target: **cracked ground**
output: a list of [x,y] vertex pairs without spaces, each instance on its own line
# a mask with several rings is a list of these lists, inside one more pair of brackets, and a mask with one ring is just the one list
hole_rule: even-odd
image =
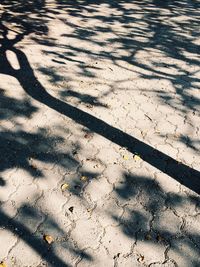
[[73,0],[1,0],[0,9],[0,172],[0,266],[12,267],[63,267],[70,266],[87,267],[91,266],[136,267],[200,267],[200,76],[200,2],[193,0],[138,0],[134,1],[128,0]]

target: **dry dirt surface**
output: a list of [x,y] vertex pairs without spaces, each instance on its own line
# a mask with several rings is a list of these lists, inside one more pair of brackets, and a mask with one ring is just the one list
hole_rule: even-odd
[[0,257],[1,267],[65,267],[69,266],[88,267],[200,267],[200,42],[200,1],[192,0],[98,0],[1,0],[0,5],[0,187]]

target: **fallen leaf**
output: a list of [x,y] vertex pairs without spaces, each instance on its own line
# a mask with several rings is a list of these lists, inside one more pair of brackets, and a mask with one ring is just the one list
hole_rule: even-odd
[[137,161],[141,159],[139,155],[134,155],[133,158],[136,162]]
[[126,160],[128,160],[129,159],[127,155],[123,155],[123,159]]
[[88,207],[87,212],[92,212],[92,209],[89,209]]
[[136,260],[141,263],[144,261],[144,256],[143,255],[139,255],[141,256]]
[[7,267],[6,263],[5,262],[1,262],[0,265],[0,267]]
[[93,136],[93,134],[88,132],[88,134],[87,132],[84,136],[84,138],[89,139],[91,139]]
[[64,191],[69,188],[69,184],[65,183],[61,185],[61,190]]
[[89,179],[85,176],[83,176],[79,179],[84,182],[88,180]]
[[88,103],[87,102],[86,107],[87,107],[91,109],[94,107],[90,104]]
[[114,256],[113,259],[119,258],[120,254],[121,253],[116,253],[118,254]]
[[44,235],[43,238],[48,244],[50,244],[54,242],[54,240],[52,236],[50,235]]

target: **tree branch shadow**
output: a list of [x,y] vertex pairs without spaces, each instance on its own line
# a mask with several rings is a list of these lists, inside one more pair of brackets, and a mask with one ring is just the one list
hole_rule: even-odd
[[[178,162],[174,159],[149,145],[95,117],[49,94],[45,88],[36,77],[26,54],[16,46],[24,37],[34,32],[38,36],[49,33],[43,16],[40,20],[40,14],[46,14],[45,1],[37,1],[36,5],[34,1],[13,1],[13,7],[9,7],[11,12],[25,11],[25,19],[13,17],[9,12],[3,15],[0,25],[0,29],[2,36],[0,50],[0,73],[16,78],[25,92],[34,99],[50,108],[67,117],[91,131],[122,147],[126,147],[131,153],[139,155],[142,159],[154,167],[170,176],[177,181],[198,194],[200,194],[200,172],[186,165]],[[12,132],[1,132],[1,143],[0,148],[7,156],[0,167],[2,171],[8,169],[15,167],[16,165],[29,171],[33,177],[38,175],[42,176],[42,172],[35,171],[28,163],[28,158],[32,156],[32,151],[28,149],[16,139],[20,136],[24,136],[24,141],[30,144],[35,138],[39,138],[43,142],[48,143],[48,140],[44,139],[42,135],[32,135],[22,131],[14,134],[16,141],[12,137]],[[185,60],[189,63],[198,64],[195,59],[188,60],[181,53],[181,48],[186,42],[178,41],[172,37],[173,34],[168,27],[162,27],[161,23],[151,21],[156,20],[159,18],[154,14],[150,20],[150,13],[147,7],[145,18],[149,24],[149,28],[147,32],[154,33],[150,43],[154,47],[161,47],[170,57]],[[54,266],[68,266],[52,251],[47,253],[47,249],[41,239],[33,236],[29,230],[22,222],[18,222],[1,211],[0,214],[0,224],[8,229],[28,244],[40,255],[48,262]],[[173,81],[184,102],[188,102],[188,97],[183,91],[178,89],[180,84],[180,80],[186,73],[176,76],[169,76],[164,72],[159,71],[155,63],[153,68],[147,65],[139,63],[134,58],[135,53],[139,50],[141,43],[130,38],[120,38],[109,39],[108,42],[119,42],[122,49],[129,49],[131,52],[131,56],[122,56],[118,57],[103,51],[100,56],[112,59],[116,64],[119,59],[137,66],[141,69],[145,69],[153,72],[152,78],[158,79],[162,76]],[[127,16],[96,17],[101,21],[112,23],[117,20],[123,23],[134,20],[128,17],[128,11],[123,9],[123,1],[101,1],[109,4],[110,6],[127,13]],[[17,102],[10,106],[12,110],[10,114],[1,114],[2,118],[8,118],[19,115],[22,116],[24,111],[28,117],[37,110],[26,101],[22,111],[15,106],[21,103]],[[84,102],[100,106],[104,106],[101,102],[84,93],[83,95],[69,91],[68,93]],[[56,155],[53,153],[48,156],[44,153],[33,153],[36,159],[48,162],[54,162],[56,158],[64,157],[70,156],[65,154]],[[80,9],[88,9],[90,4],[97,2],[95,1],[85,1],[81,4],[76,0],[77,6],[74,11],[70,11],[73,16],[83,16]],[[6,22],[20,24],[19,30],[14,39],[9,39],[7,35],[11,31],[15,31],[6,27]],[[6,51],[12,51],[16,56],[19,65],[19,69],[14,69],[7,58]],[[94,32],[81,30],[76,30],[75,35],[82,34],[82,39],[86,39],[94,36]],[[59,12],[59,8],[64,6],[66,9],[70,5],[75,5],[74,1],[70,2],[66,4],[66,1],[57,1],[59,5],[56,10],[52,10],[53,13]],[[138,213],[138,218],[133,215],[134,219],[133,222],[125,222],[129,227],[128,234],[131,235],[131,227],[139,222],[142,218]],[[22,162],[9,153],[13,150],[20,151]],[[126,199],[129,188],[122,190],[118,189],[117,193]],[[4,97],[2,92],[1,99],[4,104],[3,108],[9,104],[13,100]],[[89,53],[87,50],[69,47],[65,48],[71,48],[72,55],[82,51]],[[185,85],[188,89],[193,82],[199,82],[190,76],[188,81]],[[187,52],[198,51],[199,45],[194,45],[190,48],[186,48]],[[28,12],[36,12],[37,19],[33,18],[27,19]],[[50,47],[54,45],[53,41],[39,40],[44,44]],[[70,60],[82,65],[82,62],[75,59],[70,59],[64,56],[59,56],[60,58]],[[5,181],[0,177],[0,186],[5,186]],[[165,100],[169,96],[165,94],[159,97]],[[147,209],[153,209],[154,203],[150,203]],[[98,29],[102,32],[109,31],[103,27]],[[174,42],[177,41],[177,48],[172,50]],[[148,178],[142,186],[144,189],[148,183]],[[153,182],[149,188],[153,191],[155,185]],[[159,36],[163,31],[165,34],[161,40]],[[148,79],[148,75],[141,74],[141,77]],[[161,5],[160,1],[155,1],[155,5]],[[171,234],[166,232],[162,232],[163,236]],[[194,106],[198,106],[199,103],[197,99]],[[92,51],[89,52],[93,55],[99,55]],[[166,45],[164,39],[170,39]],[[9,4],[9,1],[4,1],[4,5]],[[52,73],[46,72],[54,78]],[[53,144],[53,140],[49,140],[49,143]],[[84,257],[90,259],[89,254]],[[73,160],[73,158],[68,157],[68,160]],[[169,104],[174,105],[173,100]],[[127,233],[127,229],[121,229]],[[138,36],[143,33],[137,32]],[[174,9],[172,3],[170,8]],[[156,204],[159,205],[159,198]],[[135,195],[130,192],[130,196]],[[145,192],[150,195],[150,192]]]
[[[200,249],[199,243],[200,237],[197,224],[192,227],[198,213],[196,214],[195,210],[199,208],[199,196],[195,196],[191,194],[181,194],[173,192],[166,193],[159,184],[159,180],[146,176],[139,176],[129,173],[123,173],[121,182],[115,188],[114,194],[120,206],[124,207],[124,213],[120,218],[115,215],[114,211],[108,211],[109,215],[117,222],[125,235],[134,240],[134,250],[136,255],[144,255],[144,262],[148,261],[148,251],[144,251],[145,245],[142,244],[152,245],[155,248],[161,247],[165,253],[164,261],[163,263],[173,259],[174,265],[180,266],[174,259],[178,260],[179,258],[185,261],[189,265],[194,266],[198,266],[199,263],[196,257],[199,253]],[[188,251],[193,251],[193,254],[187,255]]]
[[140,155],[140,157],[154,167],[170,176],[185,186],[192,190],[198,194],[200,193],[200,174],[198,171],[191,168],[190,167],[178,162],[174,159],[158,150],[143,142],[131,136],[116,128],[111,126],[105,122],[89,114],[54,97],[49,94],[36,78],[26,57],[24,53],[14,48],[13,51],[16,55],[18,59],[20,66],[20,70],[15,72],[15,76],[20,83],[22,87],[26,92],[29,95],[40,102],[60,113],[72,119],[76,122],[86,127],[91,131],[94,132],[119,145],[119,146],[126,147],[131,153]]

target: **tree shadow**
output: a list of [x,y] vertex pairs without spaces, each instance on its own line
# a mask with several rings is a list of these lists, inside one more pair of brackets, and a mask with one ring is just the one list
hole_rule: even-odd
[[[34,32],[37,27],[38,21],[26,27],[23,33],[12,40],[10,40],[6,37],[8,30],[3,24],[2,26],[4,39],[1,48],[2,60],[4,64],[3,70],[4,74],[11,75],[17,79],[27,94],[39,102],[44,104],[58,112],[72,119],[78,123],[86,127],[90,130],[121,146],[126,147],[131,153],[140,155],[141,158],[153,166],[167,174],[197,193],[200,194],[200,186],[199,182],[200,174],[199,172],[183,164],[181,164],[169,156],[127,134],[120,130],[111,126],[105,122],[91,115],[52,96],[48,93],[35,76],[34,72],[30,65],[26,56],[23,52],[14,46],[18,41],[31,32]],[[6,56],[6,50],[10,50],[16,55],[20,68],[17,70],[13,69]],[[124,43],[122,39],[120,43],[124,44],[123,48],[127,48]],[[131,46],[133,45],[131,40]],[[81,7],[78,6],[77,9]]]
[[30,100],[26,99],[27,98],[22,99],[18,99],[5,95],[5,90],[1,89],[0,90],[0,99],[1,103],[0,110],[0,119],[3,120],[9,120],[13,119],[17,117],[23,117],[30,118],[33,113],[37,112],[38,109],[34,106],[31,104]]
[[[29,35],[34,34],[32,39],[40,44],[50,47],[55,46],[55,39],[47,40],[43,37],[48,35],[47,21],[52,14],[59,14],[61,10],[65,10],[70,15],[86,20],[95,19],[106,26],[94,26],[87,30],[74,28],[73,34],[62,36],[67,38],[71,37],[89,41],[101,46],[112,43],[119,43],[119,50],[129,50],[129,56],[124,56],[119,53],[107,51],[98,52],[90,51],[86,48],[81,48],[70,45],[62,45],[63,49],[70,50],[71,54],[63,55],[50,51],[49,54],[53,53],[59,59],[71,61],[81,65],[82,72],[92,76],[91,67],[83,66],[83,62],[76,58],[79,52],[112,60],[115,65],[119,66],[119,60],[138,67],[138,75],[145,79],[158,79],[162,78],[172,82],[177,93],[180,97],[180,102],[177,106],[171,95],[165,92],[157,95],[160,100],[166,102],[171,106],[187,113],[190,108],[197,110],[199,105],[199,99],[189,96],[187,91],[194,87],[199,90],[198,84],[199,79],[193,77],[193,73],[188,73],[182,68],[175,64],[171,64],[166,67],[178,69],[179,74],[169,74],[161,69],[163,65],[152,60],[152,65],[138,62],[134,55],[141,50],[148,52],[150,48],[154,48],[164,53],[172,59],[182,60],[189,64],[195,65],[199,64],[195,57],[191,58],[182,54],[183,48],[187,53],[198,54],[199,46],[186,37],[182,39],[177,27],[185,27],[192,33],[196,27],[196,23],[184,25],[177,25],[176,29],[161,21],[162,13],[159,8],[169,9],[171,13],[165,20],[175,14],[182,8],[182,14],[191,15],[195,20],[197,3],[183,7],[180,0],[163,5],[160,1],[154,1],[153,5],[147,1],[134,1],[139,6],[138,10],[127,10],[122,6],[126,3],[131,3],[131,1],[101,1],[100,4],[107,4],[109,8],[121,13],[117,15],[114,14],[110,16],[95,15],[97,1],[57,1],[57,6],[51,9],[46,6],[44,0],[32,1],[10,1],[4,0],[3,4],[6,10],[3,14],[0,24],[0,32],[2,36],[0,43],[0,72],[15,78],[27,94],[36,100],[61,114],[70,118],[79,124],[120,146],[125,147],[132,153],[138,155],[145,161],[173,178],[196,193],[200,195],[200,172],[178,162],[174,159],[149,145],[110,125],[94,116],[52,96],[38,80],[25,53],[18,46],[19,42]],[[78,165],[78,161],[66,153],[59,153],[54,151],[54,142],[63,139],[58,136],[46,138],[45,129],[40,129],[37,133],[33,134],[22,131],[14,131],[2,129],[0,149],[5,156],[0,167],[2,171],[18,167],[26,170],[34,177],[42,176],[42,170],[36,168],[29,162],[30,158],[49,163],[57,162],[66,169],[71,168],[73,164]],[[68,266],[58,258],[54,252],[45,254],[47,250],[40,238],[34,237],[23,223],[11,218],[2,211],[0,223],[22,239],[34,249],[48,262],[54,266]],[[29,118],[37,109],[31,105],[29,101],[17,101],[4,95],[1,90],[1,103],[3,110],[9,109],[9,112],[2,112],[1,119],[8,119],[18,116],[25,116]],[[134,27],[130,36],[116,32],[116,37],[109,37],[106,42],[94,41],[96,33],[100,34],[112,31],[109,25],[114,25],[116,21],[121,23],[125,29],[129,27],[128,23],[136,22],[140,25],[141,18],[133,17],[133,13],[139,15],[148,26]],[[160,200],[158,195],[154,194],[156,186],[154,182],[149,183],[147,177],[143,183],[135,181],[136,185],[142,188],[150,188],[145,193],[155,200],[145,204],[146,208],[153,213],[159,210]],[[92,97],[88,94],[82,94],[69,90],[60,97],[72,96],[87,104],[106,107],[99,98]],[[131,215],[133,219],[124,223],[129,226],[124,231],[130,235],[136,235],[132,232],[132,226],[138,223],[142,219],[145,223],[145,216],[135,213]],[[117,194],[124,199],[134,196],[134,192],[130,191],[132,187],[126,187],[122,189],[117,189]],[[12,51],[16,58],[19,65],[19,70],[13,67],[7,56],[6,51]],[[48,69],[39,70],[49,76],[53,82],[63,78]],[[25,217],[34,217],[35,213],[28,208],[22,210]],[[138,38],[149,36],[145,42],[137,40]],[[161,231],[161,235],[169,236],[169,232]],[[14,34],[13,38],[8,37],[9,32]],[[5,185],[5,181],[1,178],[1,186]],[[41,145],[46,143],[47,151]],[[143,70],[147,70],[148,74],[144,74]],[[194,240],[200,236],[192,236]],[[64,21],[68,26],[71,22]],[[176,205],[175,198],[172,205]],[[21,16],[15,15],[22,12]],[[159,232],[155,227],[154,232]],[[43,256],[40,251],[45,251]],[[85,258],[91,259],[86,254]],[[64,157],[65,161],[60,160]]]
[[[49,184],[49,177],[45,172],[57,166],[64,169],[66,173],[74,172],[81,164],[78,158],[68,149],[58,149],[56,145],[65,145],[63,135],[53,134],[49,135],[48,128],[37,127],[37,129],[30,132],[24,130],[22,125],[18,121],[19,118],[31,119],[34,114],[38,112],[38,108],[31,103],[31,101],[25,98],[18,99],[7,96],[3,90],[1,90],[1,116],[0,139],[1,163],[0,170],[2,174],[0,178],[0,186],[7,190],[11,184],[9,177],[5,177],[7,172],[13,170],[20,170],[25,171],[23,175],[28,180],[29,176],[32,179],[44,179]],[[0,204],[0,225],[1,231],[8,230],[16,237],[26,243],[31,249],[35,251],[42,260],[48,262],[49,266],[72,266],[67,264],[67,259],[62,259],[57,256],[56,249],[68,251],[73,255],[75,259],[80,257],[92,262],[92,256],[77,248],[78,244],[71,246],[69,238],[64,230],[59,228],[58,224],[48,215],[41,208],[39,212],[31,200],[18,208],[16,206],[17,215],[14,217],[4,211],[3,207],[9,201],[3,200]],[[37,226],[40,217],[48,217],[48,223],[43,222],[47,232],[54,232],[58,233],[60,238],[62,237],[62,241],[56,240],[55,245],[51,247],[44,242],[43,238],[43,234],[38,227],[35,231],[35,223]],[[80,195],[84,185],[79,179],[71,182],[68,193],[81,197]],[[81,174],[94,178],[100,174],[88,172]],[[23,177],[16,177],[17,181],[14,181],[17,191],[17,184],[23,183]],[[76,149],[76,154],[81,148],[78,142],[72,146]],[[63,178],[57,181],[58,185],[65,182],[65,178],[63,174]],[[7,194],[12,199],[11,194]],[[54,180],[59,179],[55,176]],[[59,189],[61,196],[62,191]],[[1,199],[5,197],[1,195]]]
[[[58,1],[58,7],[64,9],[72,18],[76,17],[85,23],[91,20],[95,22],[86,29],[80,24],[78,28],[76,24],[66,19],[61,20],[72,29],[69,33],[62,35],[71,40],[82,40],[88,43],[106,47],[114,44],[118,47],[108,52],[105,49],[93,50],[70,43],[64,46],[68,54],[73,56],[73,61],[79,65],[83,75],[89,76],[87,67],[76,61],[80,53],[92,57],[111,60],[114,65],[137,74],[142,79],[145,81],[155,80],[155,84],[161,82],[172,85],[173,91],[165,89],[167,88],[160,83],[160,90],[154,89],[150,92],[145,89],[146,93],[158,100],[158,103],[170,107],[178,112],[185,118],[185,123],[191,126],[193,131],[195,131],[196,123],[195,119],[199,117],[199,84],[200,80],[198,75],[199,69],[199,59],[198,61],[199,48],[198,39],[200,35],[198,24],[200,18],[198,10],[199,6],[198,1],[168,1],[164,3],[161,1],[134,1],[133,8],[126,8],[132,1],[101,1],[97,3],[108,12],[112,11],[109,16],[99,15],[97,6],[95,8],[96,1],[76,1],[76,7],[74,7],[74,2]],[[105,32],[111,33],[113,37],[98,38]],[[184,138],[179,138],[179,143],[184,144],[187,148],[187,143]],[[114,29],[118,22],[121,26],[121,31]],[[196,143],[194,136],[194,145],[190,147],[195,153]],[[143,53],[145,60],[141,60],[137,56]],[[123,55],[122,51],[127,51],[127,56]],[[132,70],[131,66],[134,66],[136,70]],[[124,30],[127,29],[129,34]]]
[[25,91],[31,96],[35,99],[51,108],[60,113],[72,119],[76,122],[86,127],[91,131],[96,133],[117,144],[128,149],[131,153],[140,155],[141,158],[153,166],[167,174],[192,190],[199,194],[200,192],[200,183],[199,185],[200,174],[199,172],[183,164],[178,162],[169,156],[154,148],[114,127],[111,126],[105,122],[89,114],[54,97],[49,94],[36,78],[25,56],[21,51],[14,49],[20,64],[20,69],[15,76],[18,80]]
[[41,170],[32,164],[32,161],[37,160],[45,163],[58,164],[63,167],[67,169],[72,169],[79,164],[76,159],[72,158],[68,153],[55,152],[54,148],[57,142],[62,142],[63,138],[58,136],[52,137],[47,137],[45,129],[38,129],[37,133],[28,133],[24,131],[1,131],[0,136],[1,145],[0,146],[1,151],[5,157],[1,161],[0,171],[3,171],[7,169],[18,168],[23,169],[30,173],[32,177],[43,177],[42,169]]
[[[144,263],[150,266],[149,263],[150,262],[148,252],[144,250],[152,245],[154,249],[161,250],[163,254],[163,264],[171,261],[178,266],[182,260],[190,266],[199,266],[199,261],[197,255],[199,255],[200,247],[199,245],[200,237],[197,225],[192,226],[196,219],[197,219],[199,206],[199,197],[189,194],[174,193],[170,192],[166,193],[162,188],[157,180],[146,176],[137,176],[130,173],[124,173],[120,182],[115,189],[114,196],[117,200],[119,205],[123,207],[124,209],[123,215],[119,218],[112,211],[108,211],[109,215],[118,223],[124,234],[133,239],[134,243],[134,252],[139,256],[144,254]],[[190,256],[188,253],[190,250]]]
[[[0,227],[3,227],[12,232],[14,236],[26,243],[33,250],[39,255],[42,261],[48,262],[49,266],[58,266],[65,267],[70,266],[62,259],[57,256],[55,251],[56,245],[59,246],[73,254],[75,258],[80,256],[88,261],[92,261],[92,257],[88,254],[83,251],[79,250],[75,245],[70,243],[68,235],[63,231],[50,215],[48,215],[48,222],[44,220],[43,222],[46,228],[44,233],[40,231],[38,221],[41,216],[45,218],[47,215],[38,210],[34,207],[28,204],[24,204],[18,209],[18,213],[17,217],[13,218],[6,214],[4,211],[0,210]],[[57,236],[53,236],[55,243],[49,244],[42,238],[51,231],[53,231],[57,233],[58,237]],[[35,225],[37,226],[35,230]]]

